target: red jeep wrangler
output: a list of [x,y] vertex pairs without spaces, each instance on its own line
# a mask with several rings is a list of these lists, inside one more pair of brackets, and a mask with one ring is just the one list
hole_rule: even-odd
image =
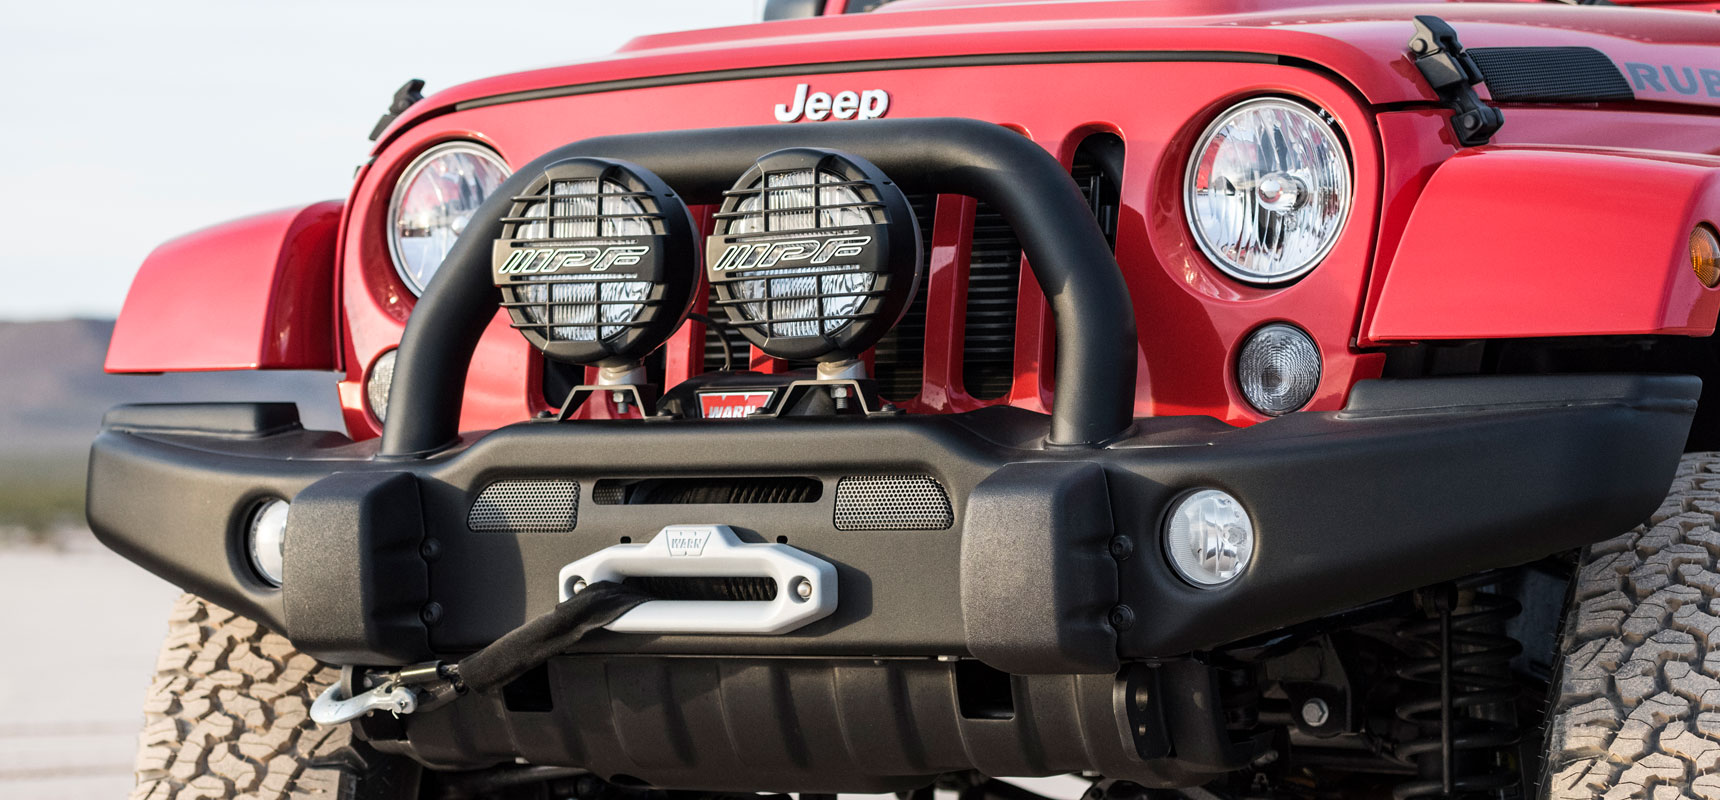
[[997,3],[903,0],[864,14],[833,1],[770,4],[811,18],[639,39],[611,58],[473,82],[425,98],[403,86],[347,199],[232,222],[163,245],[137,274],[107,357],[111,372],[284,368],[338,372],[346,432],[305,431],[291,403],[116,407],[92,449],[87,516],[108,546],[185,589],[146,707],[137,796],[548,797],[618,800],[773,792],[1034,797],[998,778],[1079,774],[1090,797],[1720,797],[1720,404],[1699,404],[1701,379],[1720,375],[1713,335],[1720,306],[1720,21],[1711,14],[1523,3],[1298,7],[1294,0]]

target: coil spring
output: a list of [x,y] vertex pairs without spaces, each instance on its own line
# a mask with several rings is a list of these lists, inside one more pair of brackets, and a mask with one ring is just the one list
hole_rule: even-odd
[[1397,717],[1415,727],[1416,738],[1399,742],[1397,755],[1419,767],[1420,779],[1399,784],[1393,792],[1397,799],[1497,793],[1514,788],[1521,778],[1508,753],[1520,737],[1514,720],[1518,688],[1510,673],[1509,661],[1521,651],[1520,643],[1503,634],[1504,624],[1522,611],[1517,601],[1486,592],[1467,592],[1459,604],[1459,589],[1484,584],[1484,579],[1473,579],[1461,585],[1447,585],[1426,594],[1435,616],[1403,624],[1396,633],[1414,651],[1433,655],[1405,659],[1395,672],[1406,684],[1411,699],[1396,707]]

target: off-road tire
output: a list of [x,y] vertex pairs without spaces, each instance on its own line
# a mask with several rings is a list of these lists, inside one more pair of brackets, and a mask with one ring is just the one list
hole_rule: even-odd
[[1560,666],[1555,672],[1542,795],[1553,800],[1602,797],[1677,800],[1682,796],[1720,800],[1720,569],[1720,452],[1686,454],[1666,500],[1645,525],[1584,550],[1560,642]]
[[137,758],[134,800],[188,800],[192,798],[315,798],[325,800],[416,797],[417,769],[401,758],[382,756],[353,738],[350,725],[320,726],[309,719],[310,704],[322,689],[339,678],[338,670],[295,650],[289,642],[252,621],[187,593],[176,602],[144,707],[145,721]]

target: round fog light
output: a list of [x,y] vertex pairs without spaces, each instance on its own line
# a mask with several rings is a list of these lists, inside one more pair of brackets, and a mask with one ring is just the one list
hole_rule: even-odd
[[1165,546],[1170,562],[1180,577],[1200,587],[1214,587],[1231,582],[1247,568],[1254,550],[1254,529],[1248,514],[1234,497],[1220,490],[1206,489],[1185,494],[1173,504],[1165,526]]
[[252,513],[248,527],[247,548],[252,566],[258,577],[271,586],[278,587],[282,585],[282,577],[284,557],[284,536],[288,520],[289,502],[279,499],[269,499],[259,504]]
[[1255,409],[1268,416],[1278,416],[1298,410],[1312,399],[1320,381],[1321,361],[1319,350],[1310,336],[1300,329],[1288,324],[1276,323],[1261,327],[1249,336],[1238,357],[1236,378],[1244,397]]

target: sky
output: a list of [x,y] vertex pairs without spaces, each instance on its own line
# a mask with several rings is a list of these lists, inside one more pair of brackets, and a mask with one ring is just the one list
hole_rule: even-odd
[[301,0],[267,3],[250,0],[86,0],[76,3],[9,3],[0,17],[0,149],[12,162],[0,172],[0,321],[117,315],[136,267],[157,244],[186,232],[252,213],[345,196],[355,167],[368,154],[368,134],[397,88],[409,78],[425,79],[427,94],[465,81],[607,54],[634,35],[739,24],[756,19],[760,0],[482,0]]

